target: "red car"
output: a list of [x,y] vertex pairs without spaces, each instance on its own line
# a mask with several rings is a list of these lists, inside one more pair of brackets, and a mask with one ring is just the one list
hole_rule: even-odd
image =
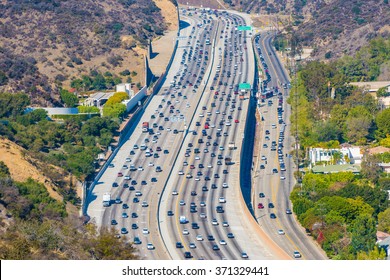
[[195,166],[194,165],[190,165],[190,169],[195,169]]
[[239,123],[239,120],[237,119],[236,118],[235,123]]
[[261,203],[258,204],[258,209],[263,209],[264,207],[265,206]]
[[122,172],[119,172],[118,175],[118,177],[123,177],[123,176]]

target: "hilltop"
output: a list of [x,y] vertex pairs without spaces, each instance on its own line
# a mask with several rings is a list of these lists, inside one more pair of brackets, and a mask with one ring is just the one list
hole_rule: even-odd
[[56,0],[47,1],[43,0],[30,1],[24,0],[1,0],[0,6],[1,13],[0,18],[1,41],[0,50],[0,91],[11,92],[25,92],[29,94],[33,104],[47,105],[54,104],[59,100],[58,93],[58,87],[69,87],[71,80],[79,78],[83,75],[88,75],[93,71],[119,77],[124,82],[144,82],[144,65],[143,58],[148,41],[163,35],[165,30],[175,27],[175,22],[170,22],[169,14],[174,8],[174,3],[169,0],[104,0],[100,1],[90,0],[79,1],[75,0],[60,1]]
[[277,14],[280,15],[289,15],[290,17],[285,26],[286,29],[294,31],[296,36],[304,47],[310,47],[314,49],[313,58],[324,59],[326,54],[326,58],[335,58],[340,57],[344,54],[352,55],[363,46],[367,45],[368,41],[378,36],[388,38],[390,35],[390,6],[388,0],[309,0],[305,1],[299,0],[270,0],[266,1],[242,0],[223,0],[231,8],[253,14],[259,14],[260,19],[263,15]]

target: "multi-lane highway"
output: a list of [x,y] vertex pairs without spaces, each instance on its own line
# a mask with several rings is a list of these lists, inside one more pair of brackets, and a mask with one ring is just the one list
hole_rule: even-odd
[[[247,120],[250,92],[245,86],[253,84],[255,67],[251,31],[241,27],[250,25],[250,17],[236,13],[198,11],[190,13],[182,9],[177,51],[162,88],[145,108],[139,122],[120,149],[87,198],[87,213],[98,226],[114,227],[118,232],[118,237],[125,237],[137,247],[140,258],[151,259],[290,259],[302,236],[294,222],[282,237],[292,242],[281,242],[279,236],[275,236],[275,227],[266,216],[258,217],[259,226],[246,208],[240,188],[240,167],[241,149]],[[265,156],[269,158],[268,163],[256,192],[262,191],[268,195],[261,201],[274,202],[277,221],[291,220],[291,215],[279,218],[289,205],[288,198],[289,188],[293,183],[291,159],[286,159],[287,171],[283,195],[279,192],[280,176],[267,176],[271,168],[278,168],[278,159],[275,152],[264,149]],[[277,121],[276,105],[265,106],[268,112],[263,111],[265,128]],[[103,208],[102,197],[108,191],[111,195],[111,205]],[[270,130],[272,139],[277,139],[280,125]],[[308,252],[299,248],[305,258],[317,258]],[[268,208],[261,213],[270,214]],[[290,145],[289,139],[284,145]]]
[[[286,102],[290,85],[288,77],[271,43],[273,35],[265,32],[255,37],[255,48],[259,56],[262,69],[264,74],[263,87],[263,98],[259,98],[259,111],[262,117],[261,132],[259,139],[261,149],[258,157],[259,161],[256,170],[256,183],[253,195],[256,219],[267,234],[282,248],[289,254],[293,255],[295,250],[301,253],[301,259],[326,259],[325,253],[306,235],[304,230],[296,221],[291,211],[292,207],[289,197],[291,191],[295,183],[294,174],[296,170],[291,153],[295,141],[291,134],[293,130],[290,122],[291,108]],[[273,93],[270,97],[264,96],[267,91]]]

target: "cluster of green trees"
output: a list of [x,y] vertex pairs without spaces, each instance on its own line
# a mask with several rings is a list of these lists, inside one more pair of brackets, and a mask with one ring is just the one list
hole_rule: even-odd
[[[308,174],[303,178],[302,187],[295,188],[291,194],[291,200],[293,204],[293,209],[302,225],[311,231],[313,235],[321,245],[330,258],[341,259],[349,259],[364,258],[375,253],[378,249],[375,244],[378,219],[380,217],[378,227],[384,230],[389,230],[390,212],[388,206],[388,196],[387,191],[362,176],[358,176],[348,172],[343,172],[334,174]],[[384,258],[385,254],[381,250],[378,258]]]
[[105,117],[116,118],[120,118],[124,116],[126,112],[127,109],[125,105],[121,103],[124,100],[129,99],[128,93],[124,92],[117,92],[112,96],[110,97],[104,105],[103,110],[103,114]]
[[11,218],[7,223],[0,221],[3,230],[0,236],[0,258],[16,260],[39,259],[122,259],[138,259],[134,254],[135,248],[124,238],[117,239],[115,229],[103,229],[98,235],[94,225],[83,225],[81,220],[77,217],[72,217],[67,214],[64,203],[51,198],[44,185],[29,178],[26,182],[17,182],[13,181],[5,164],[0,161],[0,203],[5,207],[6,215]]
[[[380,65],[390,62],[390,40],[376,39],[371,41],[369,46],[360,51],[354,58],[346,57],[327,64],[316,61],[310,62],[301,68],[297,74],[297,81],[292,89],[289,101],[293,108],[292,122],[294,127],[297,118],[298,134],[303,148],[330,141],[348,142],[354,144],[365,144],[374,140],[383,141],[384,146],[390,144],[390,109],[381,111],[374,97],[360,89],[349,85],[349,82],[359,80],[373,80],[380,74]],[[298,107],[298,110],[293,109]]]
[[116,84],[122,83],[122,79],[119,76],[115,75],[108,71],[103,74],[93,69],[89,75],[83,75],[79,78],[72,80],[71,87],[79,91],[100,90],[112,89]]
[[1,134],[25,148],[36,157],[44,161],[61,167],[67,170],[79,178],[84,179],[95,171],[94,163],[97,157],[98,153],[107,148],[111,141],[115,132],[118,128],[118,123],[107,117],[93,117],[84,122],[76,118],[65,119],[63,123],[58,123],[47,120],[46,110],[41,109],[35,110],[29,113],[24,113],[25,108],[29,104],[29,100],[27,96],[23,94],[14,94],[0,93],[0,134]]

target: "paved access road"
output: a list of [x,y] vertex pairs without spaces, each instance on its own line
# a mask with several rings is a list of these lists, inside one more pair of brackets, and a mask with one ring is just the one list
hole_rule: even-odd
[[[260,58],[260,63],[265,75],[264,88],[274,91],[274,97],[260,99],[260,106],[259,111],[264,119],[261,123],[260,150],[258,157],[259,161],[256,167],[254,178],[256,183],[253,196],[254,200],[255,215],[259,224],[268,235],[288,254],[292,256],[294,251],[299,251],[302,256],[301,259],[326,259],[326,255],[312,239],[306,235],[304,230],[295,219],[294,215],[289,212],[292,208],[289,198],[290,193],[295,183],[294,174],[296,167],[290,154],[293,150],[294,140],[291,134],[294,130],[291,126],[290,119],[291,109],[287,102],[290,85],[288,77],[271,44],[272,35],[265,32],[255,38],[255,46]],[[276,145],[272,150],[272,141]],[[273,219],[270,214],[276,215]]]

